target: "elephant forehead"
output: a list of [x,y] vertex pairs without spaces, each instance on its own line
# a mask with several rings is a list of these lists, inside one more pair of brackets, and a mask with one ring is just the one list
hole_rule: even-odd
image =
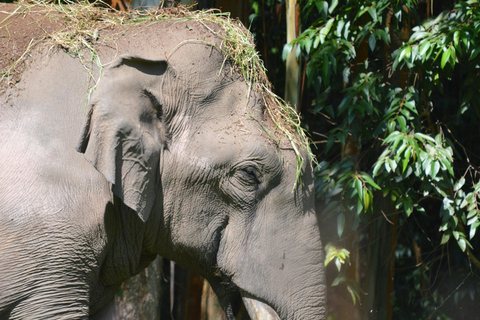
[[217,120],[210,124],[207,124],[189,132],[188,136],[185,136],[182,144],[185,149],[181,151],[192,153],[192,157],[199,159],[204,159],[199,162],[214,164],[212,163],[220,164],[238,161],[244,158],[256,158],[260,159],[268,157],[275,152],[269,149],[273,147],[259,128],[248,128],[245,124],[238,120],[233,122]]

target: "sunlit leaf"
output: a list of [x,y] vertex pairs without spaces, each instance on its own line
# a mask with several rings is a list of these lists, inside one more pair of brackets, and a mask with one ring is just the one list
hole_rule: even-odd
[[384,162],[379,160],[379,161],[376,162],[373,168],[372,173],[372,174],[374,177],[378,175],[379,170],[382,168],[383,163]]
[[328,11],[331,14],[337,6],[338,4],[338,0],[331,0],[330,5]]
[[397,167],[397,163],[392,159],[388,159],[388,161],[392,171],[395,171]]
[[400,128],[402,132],[406,132],[406,121],[404,117],[400,115],[400,116],[397,117],[397,120],[399,124]]
[[476,231],[480,225],[480,221],[479,221],[475,222],[475,223],[471,225],[469,235],[469,239],[471,239],[475,236],[476,232]]
[[466,241],[464,238],[461,238],[457,240],[457,242],[462,251],[464,252],[466,249],[467,242]]
[[288,55],[289,55],[293,48],[293,44],[291,43],[287,43],[286,45],[285,43],[282,53],[282,60],[286,60]]
[[462,188],[462,187],[465,183],[465,179],[466,178],[462,177],[455,183],[454,187],[454,191],[457,191]]
[[453,37],[454,41],[454,43],[455,47],[459,47],[458,46],[460,38],[460,32],[461,31],[457,30],[454,33]]
[[440,162],[437,160],[431,162],[431,175],[432,179],[435,179],[440,169]]
[[441,62],[441,67],[443,70],[445,66],[448,61],[449,61],[451,52],[451,51],[447,49],[443,51]]
[[328,20],[326,24],[320,31],[320,42],[323,43],[324,43],[326,37],[330,31],[332,25],[335,19],[333,18],[332,18]]
[[433,143],[435,143],[435,139],[430,136],[424,134],[419,132],[415,132],[417,133],[414,133],[414,136],[418,139],[422,141],[425,140],[427,140]]
[[337,22],[337,26],[336,29],[335,34],[337,37],[341,37],[342,35],[342,30],[345,24],[345,21],[344,20],[340,20]]

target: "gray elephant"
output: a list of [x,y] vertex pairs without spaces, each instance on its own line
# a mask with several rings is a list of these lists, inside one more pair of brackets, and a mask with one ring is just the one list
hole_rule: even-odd
[[[251,47],[226,47],[226,22],[235,27],[237,23],[197,13],[165,21],[154,15],[144,24],[122,24],[123,15],[116,26],[98,14],[91,21],[93,33],[80,36],[83,49],[58,40],[74,20],[47,6],[1,5],[1,65],[10,66],[1,86],[0,134],[0,319],[73,319],[102,318],[120,284],[146,267],[158,254],[201,274],[209,281],[229,319],[234,319],[243,301],[251,318],[262,319],[262,312],[273,312],[281,319],[324,319],[326,306],[322,246],[314,207],[313,174],[305,138],[288,126],[291,120],[270,91],[265,79],[241,75],[245,67],[228,55],[229,50],[246,50]],[[34,28],[28,42],[16,35],[25,34],[25,28]]]

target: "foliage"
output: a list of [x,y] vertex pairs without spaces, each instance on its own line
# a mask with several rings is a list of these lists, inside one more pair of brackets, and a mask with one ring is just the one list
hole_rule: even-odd
[[[480,114],[480,92],[475,79],[479,79],[480,63],[480,4],[476,1],[449,2],[449,11],[435,12],[432,18],[427,18],[419,2],[413,0],[395,1],[385,0],[371,1],[339,0],[325,1],[306,0],[302,2],[302,19],[305,29],[298,39],[284,46],[283,57],[293,49],[305,63],[306,103],[311,115],[304,114],[304,118],[317,143],[320,162],[316,169],[316,193],[321,202],[323,219],[336,221],[337,240],[330,246],[340,253],[342,244],[348,247],[347,232],[355,232],[359,240],[373,222],[382,219],[394,229],[391,237],[400,232],[391,251],[397,251],[405,245],[430,243],[418,249],[457,258],[457,267],[470,270],[469,261],[480,267],[472,249],[479,245],[475,236],[480,225],[478,165],[473,162],[480,151],[475,135]],[[419,318],[430,316],[434,306],[441,306],[447,297],[432,289],[429,293],[413,292],[432,305],[409,315]],[[402,276],[414,279],[413,273],[427,274],[434,266],[440,270],[444,266],[421,254],[416,261],[417,266]],[[397,303],[413,306],[416,302],[397,299]],[[348,261],[348,250],[342,260],[332,258],[326,261]],[[396,265],[401,264],[402,256],[396,256]],[[401,283],[394,289],[399,292],[404,289]],[[427,225],[418,225],[421,220],[429,221]],[[447,245],[455,242],[458,249]],[[413,260],[414,255],[403,258]]]

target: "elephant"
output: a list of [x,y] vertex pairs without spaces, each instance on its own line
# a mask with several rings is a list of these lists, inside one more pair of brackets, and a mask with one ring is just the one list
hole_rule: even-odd
[[[1,67],[8,67],[1,84],[0,139],[0,319],[103,319],[121,283],[144,269],[159,255],[200,274],[210,283],[228,319],[234,319],[244,306],[252,319],[316,320],[325,318],[326,308],[324,257],[315,205],[313,167],[307,140],[296,124],[297,119],[271,91],[263,70],[253,77],[242,71],[250,61],[238,62],[229,54],[229,50],[245,51],[253,47],[252,41],[226,48],[227,23],[239,27],[237,22],[206,13],[185,13],[165,19],[155,12],[142,23],[122,23],[123,15],[99,9],[90,23],[93,33],[83,34],[77,47],[58,39],[72,24],[71,11],[55,9],[58,5],[1,4]],[[115,25],[99,14],[120,17]],[[249,32],[242,27],[235,32]]]

